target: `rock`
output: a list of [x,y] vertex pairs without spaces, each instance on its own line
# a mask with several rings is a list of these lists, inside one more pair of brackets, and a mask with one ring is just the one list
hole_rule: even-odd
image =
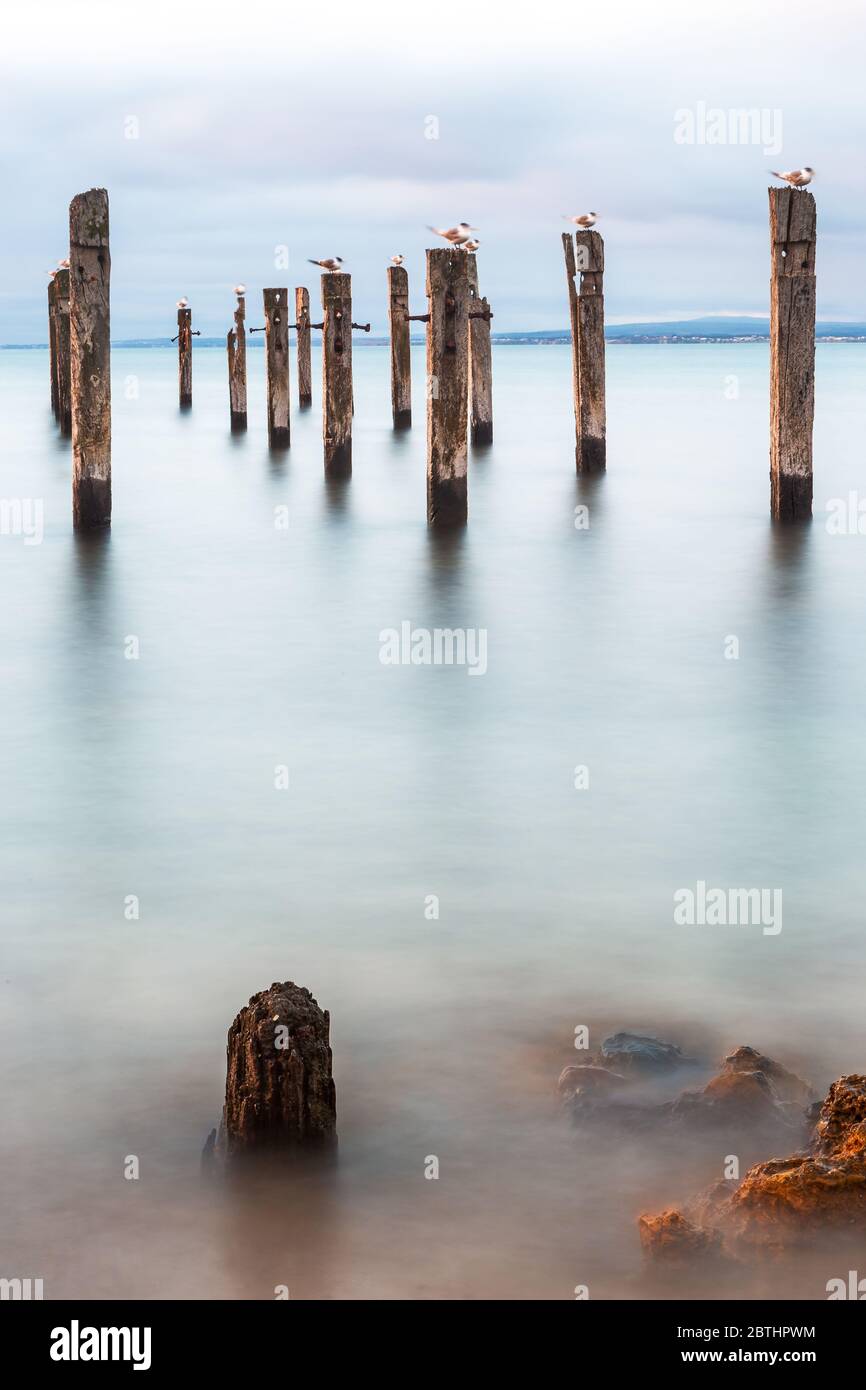
[[723,1071],[727,1073],[759,1073],[766,1077],[772,1084],[777,1095],[781,1101],[793,1103],[805,1107],[809,1105],[815,1097],[811,1086],[773,1060],[764,1056],[749,1046],[740,1046],[723,1059]]
[[645,1256],[655,1263],[662,1263],[669,1266],[687,1264],[697,1259],[721,1253],[721,1237],[717,1232],[700,1228],[694,1224],[681,1212],[675,1209],[668,1209],[657,1215],[642,1215],[638,1222],[640,1240]]
[[565,1099],[579,1095],[586,1095],[598,1098],[611,1095],[628,1084],[624,1077],[603,1067],[587,1064],[566,1067],[560,1075],[557,1085],[559,1095]]
[[623,1032],[619,1032],[603,1040],[600,1059],[604,1065],[612,1067],[621,1072],[631,1072],[643,1075],[651,1075],[672,1070],[689,1063],[691,1059],[685,1057],[678,1046],[650,1037]]
[[751,1167],[731,1198],[726,1218],[734,1239],[743,1244],[787,1245],[815,1230],[844,1226],[866,1226],[866,1076],[851,1075],[834,1082],[822,1107],[809,1152],[769,1161]]
[[269,989],[253,996],[237,1016],[228,1032],[225,1104],[218,1143],[219,1150],[227,1159],[254,1152],[269,1151],[283,1154],[330,1147],[336,1142],[336,1110],[329,1031],[329,1013],[321,1010],[309,990],[288,982],[272,984]]

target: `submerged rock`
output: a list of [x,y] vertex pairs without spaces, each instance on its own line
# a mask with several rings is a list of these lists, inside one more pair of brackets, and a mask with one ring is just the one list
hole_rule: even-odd
[[624,1077],[606,1068],[590,1064],[568,1066],[561,1072],[557,1085],[558,1094],[565,1100],[578,1095],[585,1095],[595,1098],[610,1096],[628,1084]]
[[671,1106],[673,1119],[702,1125],[744,1128],[755,1127],[804,1132],[805,1108],[813,1094],[810,1086],[778,1063],[745,1045],[723,1059],[720,1072],[700,1091],[684,1092]]
[[690,1062],[677,1045],[659,1040],[653,1037],[623,1032],[619,1032],[603,1040],[601,1047],[601,1059],[605,1065],[612,1067],[619,1071],[643,1075],[655,1075],[673,1070]]
[[694,1224],[681,1212],[675,1209],[668,1209],[657,1215],[642,1215],[638,1222],[640,1240],[643,1251],[650,1260],[668,1265],[680,1265],[721,1253],[721,1235],[716,1231],[704,1229]]

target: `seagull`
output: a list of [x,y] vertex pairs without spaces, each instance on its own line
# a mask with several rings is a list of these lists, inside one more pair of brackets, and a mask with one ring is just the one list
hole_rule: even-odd
[[184,297],[177,301],[177,309],[186,309],[189,305],[189,300],[185,297]]
[[404,256],[402,254],[393,256],[390,259],[391,264],[398,267],[402,265],[404,260]]
[[458,247],[470,240],[470,233],[477,229],[464,222],[459,222],[457,226],[447,229],[441,229],[428,225],[428,229]]
[[57,269],[61,270],[70,268],[70,261],[68,257],[59,261],[57,265]]
[[477,239],[469,239],[458,248],[461,249],[465,252],[472,253],[476,252],[480,245],[480,241]]
[[234,287],[234,292],[237,296],[242,297],[246,294],[246,288],[244,284],[239,284]]
[[771,171],[773,176],[785,182],[794,188],[805,188],[811,181],[815,174],[815,170],[807,166],[801,169],[784,172],[775,171]]
[[597,221],[599,216],[597,212],[591,211],[590,213],[582,215],[570,216],[563,215],[564,219],[583,229],[589,229],[593,227]]
[[320,267],[330,273],[335,273],[340,272],[343,262],[343,258],[339,257],[332,257],[319,260],[308,258],[309,262]]

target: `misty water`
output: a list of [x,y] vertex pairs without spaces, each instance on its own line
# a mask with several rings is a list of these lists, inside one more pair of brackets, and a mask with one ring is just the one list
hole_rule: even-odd
[[[0,497],[42,500],[42,544],[0,535],[3,775],[0,1081],[3,1275],[45,1279],[45,1297],[266,1298],[286,1284],[293,1298],[571,1298],[580,1284],[595,1298],[667,1297],[641,1263],[636,1215],[683,1201],[723,1174],[725,1142],[573,1129],[557,1110],[556,1080],[582,1024],[596,1044],[619,1028],[659,1035],[702,1061],[672,1088],[699,1084],[733,1046],[749,1043],[825,1089],[837,1075],[864,1070],[862,910],[866,536],[829,534],[825,503],[863,485],[866,348],[818,347],[814,522],[782,530],[769,523],[767,346],[612,346],[608,352],[608,474],[592,481],[576,478],[568,348],[501,346],[494,354],[496,444],[470,456],[470,523],[464,534],[430,534],[425,521],[423,349],[414,349],[415,429],[391,435],[387,349],[356,348],[354,477],[332,485],[323,478],[318,363],[311,411],[293,411],[291,451],[268,453],[261,351],[250,350],[250,430],[230,435],[224,351],[196,351],[193,411],[178,413],[174,349],[114,351],[114,522],[109,536],[71,533],[70,452],[50,417],[46,352],[0,352]],[[230,1185],[200,1177],[201,1145],[221,1114],[226,1029],[249,996],[279,979],[306,985],[331,1016],[340,1145],[335,1167]],[[673,893],[696,884],[783,890],[783,927],[675,925]],[[486,629],[487,668],[382,665],[379,634],[407,620],[415,627]],[[825,1281],[850,1267],[840,1247],[741,1274],[735,1289],[710,1286],[710,1296],[826,1298]],[[735,1150],[744,1164],[772,1156],[757,1139]],[[124,1179],[126,1156],[139,1157],[140,1180]]]

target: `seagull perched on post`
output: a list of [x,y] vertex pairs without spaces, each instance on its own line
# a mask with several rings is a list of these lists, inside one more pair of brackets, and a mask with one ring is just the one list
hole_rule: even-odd
[[563,215],[564,219],[569,221],[578,227],[584,229],[589,229],[593,227],[597,221],[599,216],[597,212],[591,211],[589,214],[570,216]]
[[465,252],[470,253],[476,252],[480,245],[480,241],[477,239],[470,239],[458,247]]
[[339,257],[332,257],[319,260],[308,258],[309,262],[320,267],[330,273],[335,273],[340,272],[343,262],[343,258]]
[[187,297],[183,297],[177,301],[177,309],[186,309],[189,305],[189,301]]
[[390,257],[390,263],[393,265],[398,267],[402,265],[405,257],[401,254]]
[[784,172],[776,171],[770,171],[773,176],[787,183],[793,188],[805,188],[811,181],[815,174],[815,170],[807,166],[801,169]]
[[446,229],[440,229],[428,224],[428,229],[440,236],[453,245],[458,247],[462,246],[471,239],[470,234],[478,229],[465,222],[460,222],[454,227]]
[[245,296],[246,292],[246,288],[244,284],[239,284],[234,287],[234,293],[239,297]]

